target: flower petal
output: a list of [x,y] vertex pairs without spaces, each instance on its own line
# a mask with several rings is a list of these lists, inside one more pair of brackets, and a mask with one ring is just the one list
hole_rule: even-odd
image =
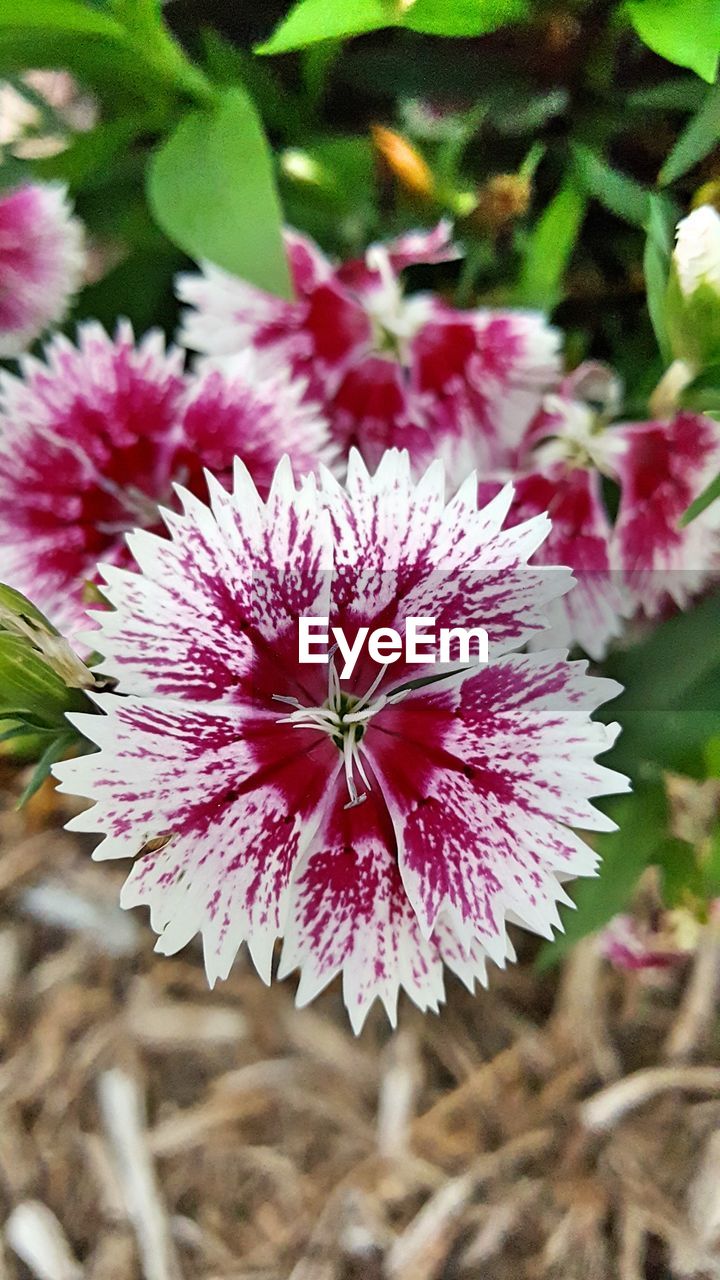
[[716,503],[685,529],[679,527],[680,517],[720,469],[720,441],[716,424],[710,418],[684,411],[669,422],[628,423],[613,429],[624,446],[615,463],[622,490],[614,542],[614,561],[622,571],[634,606],[652,618],[671,600],[681,608],[704,586],[712,572],[720,567],[720,512]]
[[602,499],[600,474],[596,471],[560,463],[520,476],[515,483],[515,497],[509,523],[524,521],[540,512],[547,512],[551,522],[551,533],[533,557],[536,564],[569,565],[576,583],[569,592],[551,605],[552,637],[544,636],[541,641],[545,646],[578,643],[595,660],[603,658],[611,640],[621,634],[628,605],[619,575],[611,565],[612,528]]
[[566,900],[558,878],[593,873],[595,856],[567,827],[571,825],[603,830],[613,825],[589,804],[590,797],[624,789],[628,782],[618,774],[595,763],[594,756],[612,745],[618,727],[588,722],[588,712],[619,690],[612,682],[586,679],[586,664],[568,664],[561,653],[506,656],[476,673],[467,673],[461,685],[450,692],[416,689],[404,701],[378,712],[366,752],[381,782],[400,842],[400,868],[404,885],[427,937],[442,913],[465,946],[476,938],[492,958],[502,958],[506,949],[505,922],[509,917],[546,936],[560,924],[555,903]]
[[241,942],[247,940],[260,973],[269,981],[272,945],[283,927],[292,870],[317,827],[326,794],[326,781],[338,755],[327,738],[304,730],[289,738],[272,716],[247,719],[234,710],[218,712],[165,699],[153,702],[107,695],[96,698],[104,716],[78,715],[73,722],[101,748],[101,752],[56,766],[62,790],[93,797],[97,804],[70,822],[73,830],[100,832],[105,836],[94,855],[99,858],[136,857],[121,898],[122,906],[149,905],[152,926],[161,937],[157,948],[169,955],[198,932],[202,932],[209,980],[226,977]]
[[103,655],[102,670],[119,681],[123,690],[137,693],[227,701],[285,692],[290,671],[297,665],[297,614],[327,615],[332,557],[329,529],[313,482],[307,478],[296,491],[288,459],[278,467],[266,504],[262,504],[246,468],[237,462],[235,489],[231,495],[214,482],[211,486],[212,510],[186,491],[180,491],[184,514],[164,513],[171,539],[137,531],[128,541],[143,574],[137,575],[105,569],[106,595],[117,611],[96,614],[100,630],[94,642]]
[[472,989],[473,977],[484,979],[484,958],[481,948],[463,949],[447,924],[441,921],[436,939],[423,938],[409,903],[398,870],[391,822],[376,789],[361,806],[345,809],[346,796],[340,787],[322,828],[295,881],[280,971],[281,978],[298,966],[302,973],[297,995],[298,1004],[308,1003],[341,971],[343,975],[343,994],[353,1028],[358,1034],[375,999],[381,999],[392,1025],[396,1025],[398,993],[402,987],[420,1009],[436,1008],[444,1000],[443,963],[444,958]]
[[85,267],[84,236],[82,225],[72,217],[65,188],[58,184],[23,184],[0,197],[0,358],[16,357],[26,350],[47,329],[62,322],[71,299],[80,286]]

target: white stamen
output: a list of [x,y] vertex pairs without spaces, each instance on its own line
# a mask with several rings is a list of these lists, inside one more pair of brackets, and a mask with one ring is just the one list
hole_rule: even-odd
[[[371,784],[362,759],[359,739],[366,723],[388,703],[390,697],[383,693],[372,700],[390,664],[385,663],[363,695],[358,700],[349,699],[349,709],[343,710],[348,704],[348,697],[342,691],[333,656],[334,650],[329,654],[328,695],[325,705],[313,707],[303,706],[297,697],[274,694],[272,699],[294,708],[289,714],[280,718],[278,722],[288,724],[294,728],[319,730],[328,734],[342,749],[345,779],[350,800],[345,808],[355,807],[365,800]],[[359,793],[355,779],[355,771],[367,790]]]
[[355,705],[355,710],[358,711],[368,703],[377,688],[381,682],[390,664],[388,660],[381,668],[378,674],[366,692]]

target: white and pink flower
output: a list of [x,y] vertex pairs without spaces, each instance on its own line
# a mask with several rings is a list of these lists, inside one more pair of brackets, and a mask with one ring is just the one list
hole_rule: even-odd
[[[513,472],[501,469],[481,482],[480,495],[491,496],[513,474],[516,495],[509,519],[519,521],[546,510],[553,521],[550,536],[535,557],[535,563],[561,563],[572,568],[578,584],[552,607],[554,635],[559,643],[579,643],[592,658],[602,659],[610,643],[622,633],[628,619],[640,614],[654,619],[673,605],[684,607],[720,570],[720,510],[712,506],[685,529],[679,523],[684,512],[720,469],[720,434],[714,421],[700,414],[682,411],[669,420],[632,423],[608,423],[620,406],[620,389],[611,371],[592,363],[580,367],[543,401],[543,407],[530,426]],[[604,478],[618,491],[616,518],[611,518],[603,491]]]
[[539,313],[518,311],[458,310],[429,292],[404,295],[400,273],[409,266],[439,262],[459,256],[450,239],[450,225],[441,222],[434,231],[413,233],[368,250],[365,258],[334,267],[310,240],[292,231],[285,238],[297,298],[290,302],[270,296],[207,263],[200,274],[179,277],[179,298],[188,304],[181,339],[191,350],[216,357],[229,355],[251,346],[271,369],[286,367],[302,378],[327,415],[335,441],[344,449],[356,444],[369,464],[375,466],[387,446],[408,447],[418,474],[441,451],[452,479],[459,483],[473,466],[509,465],[544,393],[559,377],[559,337]]
[[64,188],[56,184],[25,184],[0,197],[0,358],[15,357],[27,350],[43,332],[64,320],[71,299],[80,286],[85,266],[83,226],[71,213]]
[[209,466],[224,483],[231,484],[233,457],[244,457],[261,490],[267,492],[278,457],[288,451],[300,470],[312,469],[326,442],[326,428],[314,410],[302,400],[303,389],[280,377],[258,380],[246,361],[224,374],[211,370],[196,379],[184,376],[182,351],[166,351],[162,335],[152,332],[136,345],[129,325],[121,325],[114,340],[97,324],[81,325],[77,346],[59,335],[46,348],[45,363],[29,357],[21,360],[21,378],[5,373],[0,380],[0,535],[3,580],[33,599],[60,629],[71,631],[87,622],[82,592],[87,580],[95,580],[97,562],[127,563],[126,533],[137,526],[162,527],[157,504],[173,504],[173,482],[181,482],[197,492],[206,493],[203,468]]
[[[503,530],[512,495],[509,487],[479,511],[475,476],[446,503],[442,465],[436,463],[414,484],[408,456],[389,451],[373,476],[353,453],[344,488],[326,470],[295,485],[288,460],[280,464],[265,503],[240,463],[232,493],[210,480],[211,507],[183,492],[183,514],[165,513],[170,539],[141,530],[129,540],[141,572],[104,566],[105,593],[116,610],[98,614],[93,643],[105,655],[100,669],[118,681],[118,694],[98,695],[99,714],[76,717],[76,724],[101,750],[55,768],[64,791],[94,799],[95,806],[70,822],[73,829],[102,834],[95,857],[136,859],[122,895],[123,906],[147,905],[162,953],[173,953],[201,932],[209,981],[226,976],[243,941],[262,976],[270,981],[274,943],[284,936],[280,975],[301,969],[298,1000],[306,1003],[340,972],[351,1020],[357,1030],[377,997],[394,1020],[400,987],[424,1010],[442,1001],[444,966],[472,987],[484,977],[487,956],[502,964],[511,953],[505,925],[511,920],[550,937],[567,878],[594,873],[597,858],[572,828],[607,831],[613,824],[589,803],[594,796],[626,789],[626,780],[594,761],[615,739],[617,728],[590,721],[590,713],[619,687],[587,676],[585,663],[568,663],[564,652],[512,653],[544,629],[544,605],[568,587],[567,572],[526,567],[549,530],[546,515]],[[334,667],[299,662],[298,617],[328,617],[350,637],[362,626],[395,627],[430,613],[438,626],[484,626],[489,636],[490,664],[438,672],[434,665],[376,664],[367,652],[349,680],[341,682]]]

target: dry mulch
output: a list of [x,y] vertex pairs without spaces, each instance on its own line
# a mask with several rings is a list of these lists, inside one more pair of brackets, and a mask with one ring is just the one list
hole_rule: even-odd
[[375,1010],[359,1040],[349,1030],[336,984],[307,1011],[294,1009],[292,982],[266,989],[241,959],[227,982],[208,993],[199,948],[168,960],[153,954],[153,938],[143,913],[123,914],[116,905],[124,867],[90,862],[86,845],[60,830],[63,814],[49,786],[21,816],[12,809],[19,779],[6,763],[0,773],[0,1280],[396,1280],[661,1280],[665,1277],[720,1277],[720,1048],[715,1015],[720,946],[709,934],[693,962],[649,982],[608,970],[591,939],[576,949],[560,973],[540,975],[529,960],[491,978],[491,991],[472,997],[451,979],[446,1009],[424,1018],[404,1002],[396,1035]]

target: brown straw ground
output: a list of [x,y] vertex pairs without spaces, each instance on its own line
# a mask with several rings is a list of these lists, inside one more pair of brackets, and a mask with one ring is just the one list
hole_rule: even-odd
[[396,1034],[374,1010],[359,1040],[351,1034],[336,984],[307,1011],[294,1010],[292,982],[266,989],[242,959],[215,993],[208,992],[198,948],[171,959],[158,958],[144,913],[124,914],[116,905],[125,867],[90,863],[87,846],[60,830],[63,817],[48,786],[21,816],[12,807],[19,780],[6,764],[0,774],[0,1280],[375,1280],[660,1280],[664,1277],[720,1277],[720,1058],[715,1016],[719,945],[709,935],[693,962],[650,983],[610,972],[591,939],[577,948],[561,972],[540,976],[530,961],[492,975],[490,991],[472,997],[451,980],[442,1015],[422,1017],[404,1001]]

